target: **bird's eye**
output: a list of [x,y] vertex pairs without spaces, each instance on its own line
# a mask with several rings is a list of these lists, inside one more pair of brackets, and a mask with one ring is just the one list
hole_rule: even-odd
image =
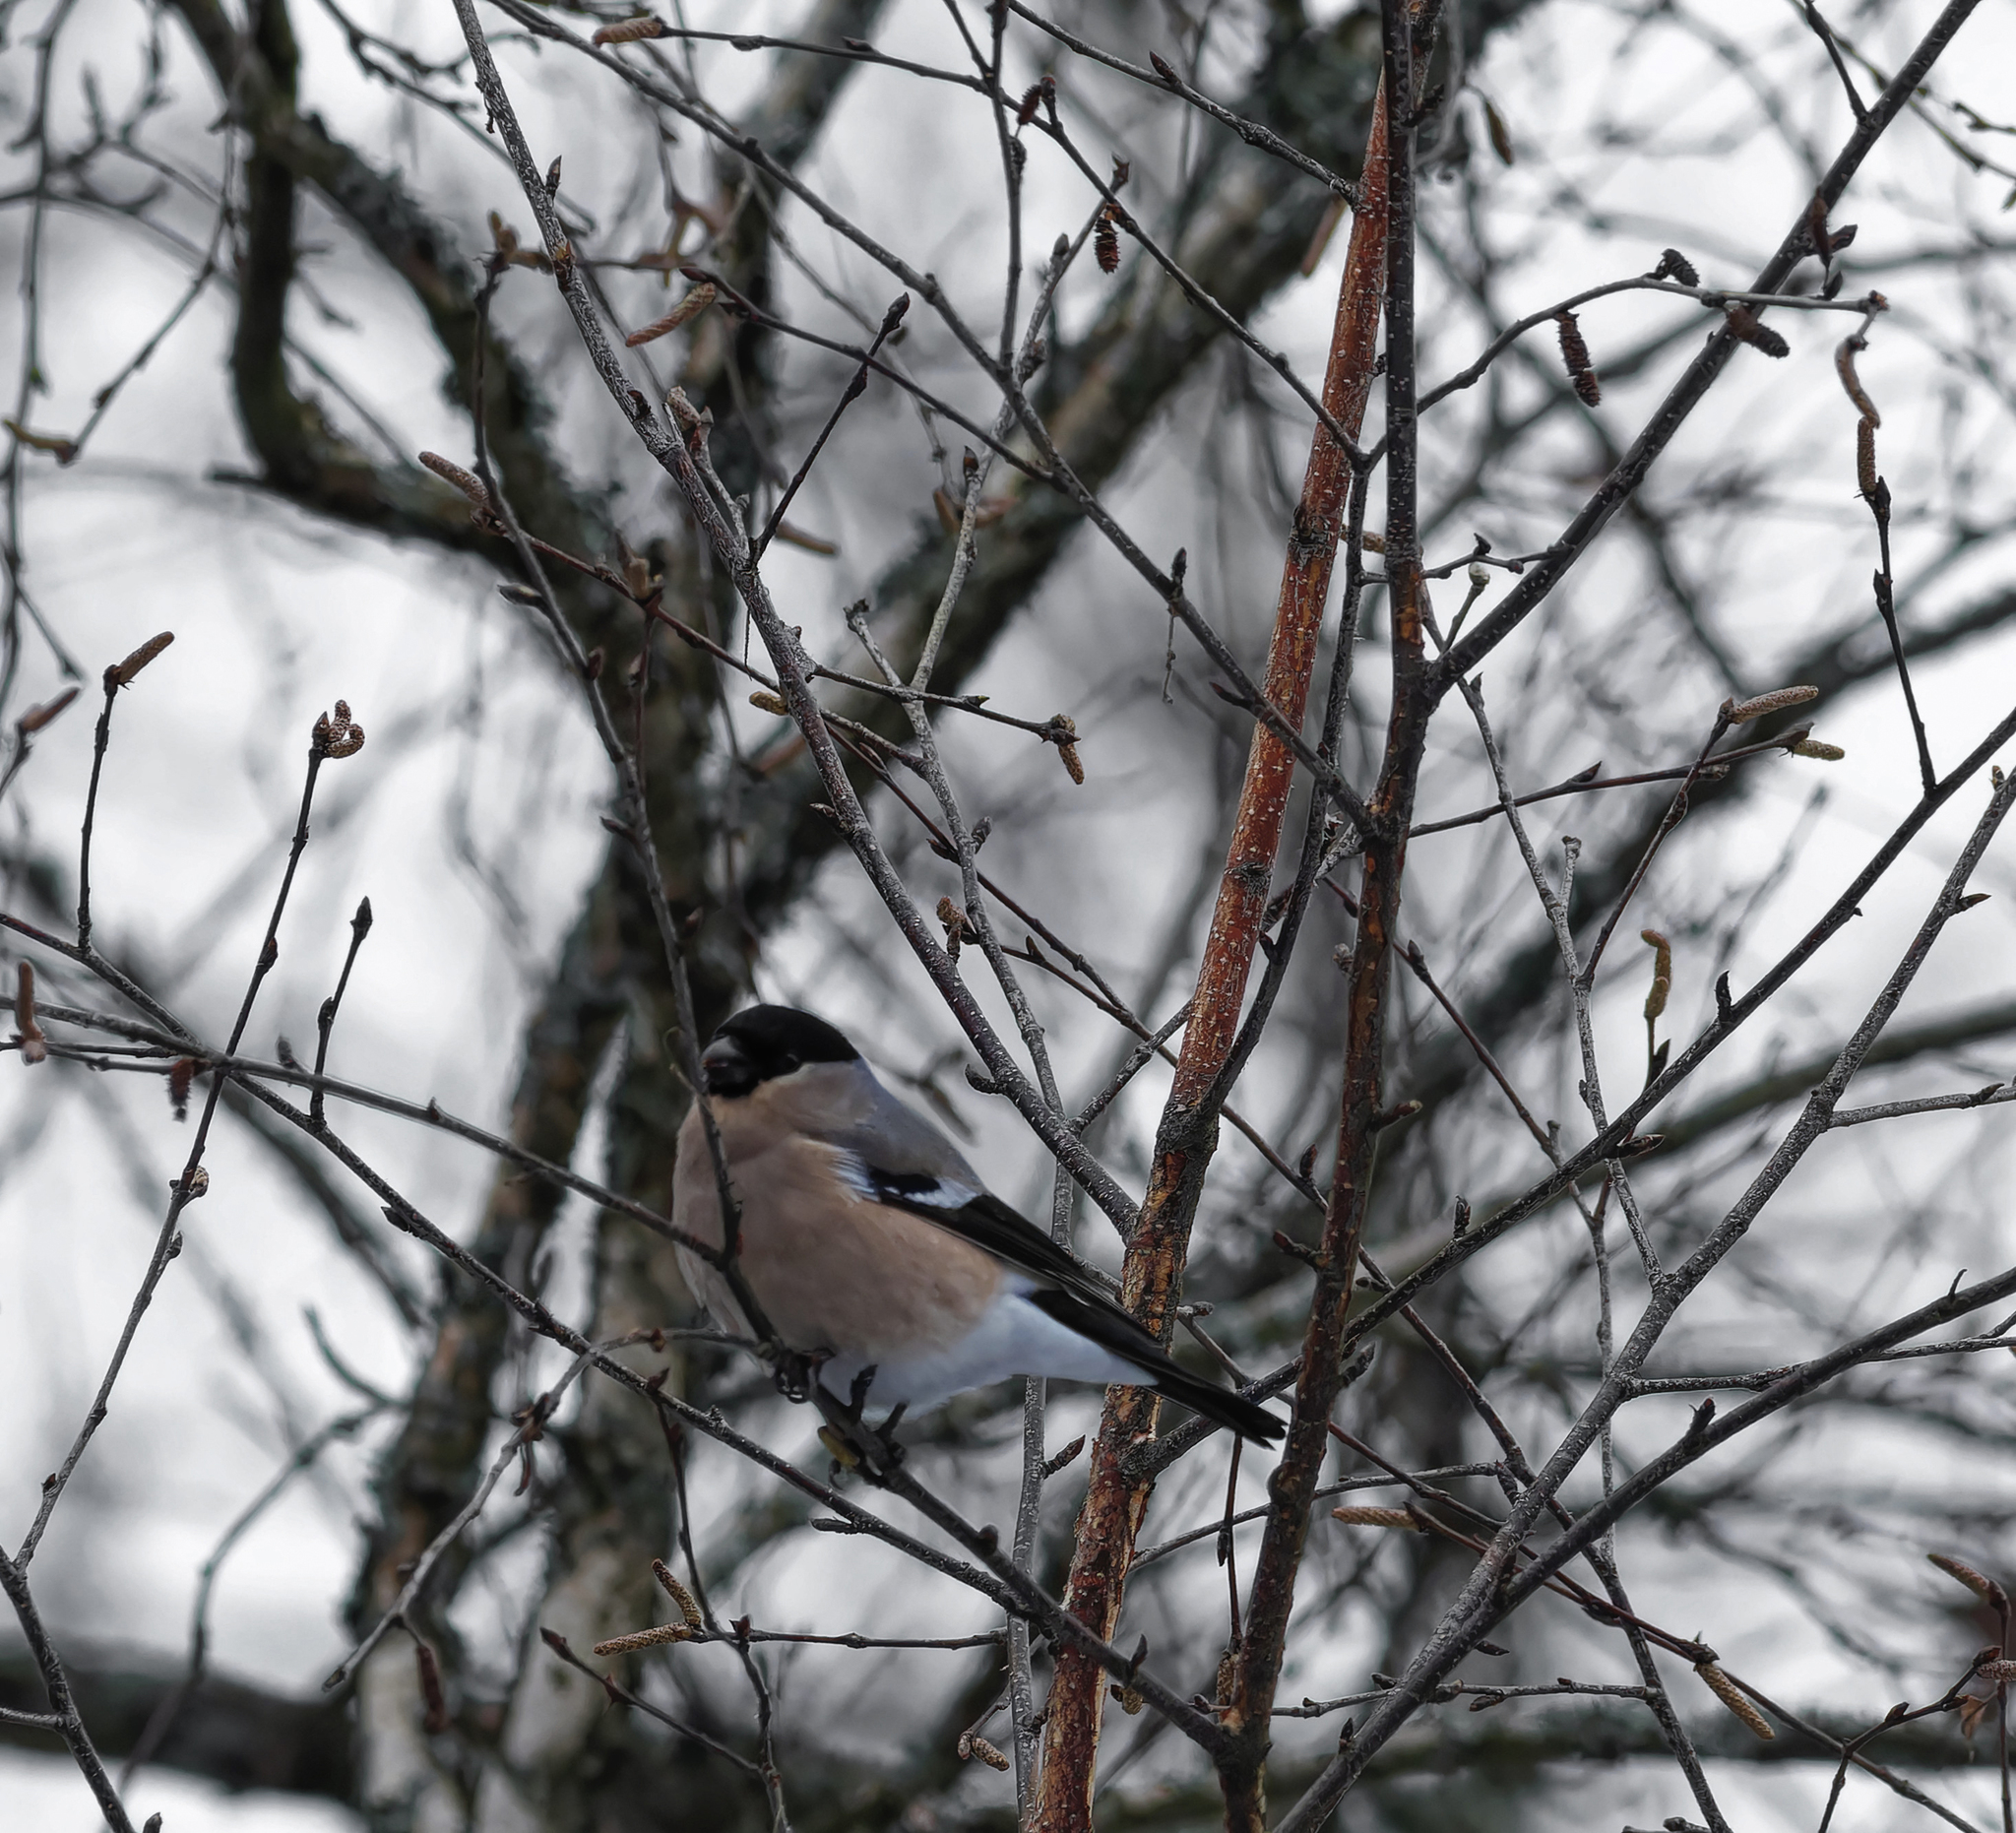
[[778,1074],[787,1075],[792,1072],[801,1065],[801,1059],[794,1054],[787,1052],[780,1056]]

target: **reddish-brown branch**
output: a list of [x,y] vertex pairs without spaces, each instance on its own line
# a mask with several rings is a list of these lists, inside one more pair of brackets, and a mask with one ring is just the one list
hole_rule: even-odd
[[[1404,126],[1391,137],[1384,167],[1387,451],[1386,568],[1392,610],[1393,704],[1361,870],[1358,924],[1350,971],[1336,1176],[1331,1189],[1287,1445],[1269,1485],[1270,1509],[1254,1575],[1230,1701],[1220,1722],[1229,1740],[1218,1760],[1228,1833],[1261,1833],[1266,1817],[1265,1769],[1272,1710],[1308,1525],[1344,1371],[1343,1341],[1366,1211],[1383,1102],[1383,1047],[1408,831],[1433,700],[1422,637],[1424,600],[1417,509],[1412,134]],[[1402,0],[1386,0],[1384,95],[1414,95],[1413,10]]]
[[[1217,1115],[1204,1099],[1232,1048],[1283,830],[1295,760],[1290,746],[1263,725],[1254,732],[1235,823],[1172,1089],[1163,1115],[1149,1190],[1123,1264],[1122,1300],[1153,1329],[1167,1333],[1202,1181],[1215,1143]],[[1318,424],[1287,552],[1265,682],[1265,697],[1298,725],[1303,715],[1351,475],[1348,454],[1325,426]],[[1111,1639],[1152,1481],[1130,1481],[1121,1462],[1129,1447],[1155,1430],[1156,1401],[1149,1390],[1122,1387],[1108,1396],[1079,1521],[1065,1606],[1104,1639]],[[1386,121],[1383,95],[1376,104],[1323,388],[1325,410],[1355,438],[1369,394],[1384,291]],[[1081,1833],[1088,1829],[1104,1689],[1102,1669],[1075,1649],[1060,1649],[1048,1702],[1036,1826],[1044,1833]]]

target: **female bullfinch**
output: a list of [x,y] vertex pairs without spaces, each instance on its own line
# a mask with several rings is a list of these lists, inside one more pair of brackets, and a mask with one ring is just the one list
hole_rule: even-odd
[[[776,1331],[793,1351],[825,1357],[817,1378],[842,1400],[871,1366],[870,1403],[922,1411],[956,1394],[1020,1374],[1150,1386],[1213,1422],[1265,1444],[1283,1436],[1283,1422],[1254,1403],[1177,1365],[1145,1328],[1113,1302],[1070,1253],[985,1189],[979,1176],[942,1132],[888,1093],[842,1032],[800,1009],[759,1004],[724,1023],[700,1060],[740,1214],[739,1271]],[[687,1233],[718,1245],[723,1238],[716,1173],[696,1104],[679,1132],[672,1220]],[[750,1332],[720,1271],[683,1246],[677,1256],[689,1286],[724,1330]]]

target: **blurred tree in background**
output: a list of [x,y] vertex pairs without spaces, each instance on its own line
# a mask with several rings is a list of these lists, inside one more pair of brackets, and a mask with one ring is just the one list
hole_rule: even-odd
[[[2003,1644],[2010,1545],[2006,1067],[2016,1000],[1997,854],[2016,611],[2011,136],[1990,75],[2016,51],[2007,16],[1917,0],[1812,7],[1528,0],[1353,7],[818,3],[796,12],[495,4],[482,13],[510,114],[450,7],[18,0],[3,12],[19,381],[7,425],[0,899],[28,963],[0,1120],[10,1427],[7,1571],[28,1640],[0,1650],[0,1738],[42,1752],[89,1736],[139,1821],[158,1767],[347,1803],[375,1830],[1012,1826],[1226,1825],[1386,1827],[1596,1824],[1598,1811],[1718,1827],[1826,1812],[2008,1826]],[[662,1227],[691,1046],[753,996],[815,1006],[1195,1359],[1296,1403],[1281,1475],[1116,1393],[986,1391],[905,1426],[907,1495],[832,1470],[837,1491],[979,1578],[998,1550],[1169,1692],[1149,1702],[1015,1593],[933,1573],[820,1496],[829,1457],[754,1358],[700,1337]],[[278,1072],[208,1073],[258,960],[240,1058],[344,1078],[323,1106]],[[679,1613],[653,1561],[682,1575],[701,1633],[600,1657],[591,1647]],[[93,1403],[144,1277],[131,1365],[99,1435]],[[210,1194],[171,1164],[214,1104]],[[589,1373],[544,1318],[610,1348]],[[493,1169],[443,1112],[498,1135]]]

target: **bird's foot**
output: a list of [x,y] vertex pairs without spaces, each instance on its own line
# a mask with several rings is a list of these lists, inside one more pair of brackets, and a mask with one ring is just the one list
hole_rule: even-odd
[[792,1404],[801,1404],[815,1393],[818,1370],[829,1358],[832,1352],[821,1351],[808,1354],[782,1349],[773,1359],[773,1379],[780,1394]]
[[825,1422],[819,1437],[840,1464],[856,1471],[871,1484],[883,1486],[905,1458],[905,1449],[892,1435],[905,1411],[905,1404],[899,1404],[878,1428],[867,1422],[863,1409],[876,1370],[871,1364],[854,1377],[846,1403],[822,1384],[815,1382],[811,1395]]

